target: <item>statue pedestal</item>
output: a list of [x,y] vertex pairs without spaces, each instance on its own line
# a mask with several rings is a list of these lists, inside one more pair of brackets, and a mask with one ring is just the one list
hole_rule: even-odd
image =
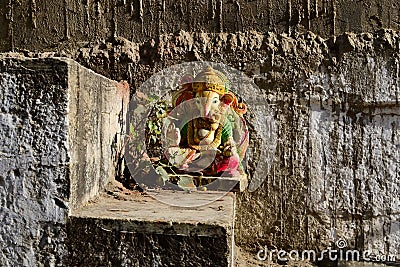
[[202,186],[198,187],[200,190],[209,191],[243,192],[247,188],[248,184],[248,180],[246,175],[244,174],[231,177],[201,176],[197,176],[185,174],[179,174],[177,175],[169,175],[170,179],[182,178],[191,179],[194,181],[200,181],[205,180],[207,184]]

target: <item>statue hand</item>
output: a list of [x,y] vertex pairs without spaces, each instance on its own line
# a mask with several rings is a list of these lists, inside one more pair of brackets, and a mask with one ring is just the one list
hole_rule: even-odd
[[226,142],[222,152],[222,155],[225,157],[230,157],[236,154],[237,154],[237,150],[235,145],[233,141],[231,140],[227,142]]
[[167,129],[166,134],[166,143],[167,147],[179,146],[179,145],[181,138],[180,132],[179,128],[176,127],[174,123],[170,123]]

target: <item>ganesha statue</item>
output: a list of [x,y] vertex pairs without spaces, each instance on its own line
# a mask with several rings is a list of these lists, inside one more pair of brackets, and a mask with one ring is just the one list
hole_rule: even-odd
[[229,90],[229,81],[223,73],[208,66],[194,77],[187,75],[182,78],[180,87],[172,96],[172,107],[164,124],[165,146],[165,156],[179,173],[197,173],[208,176],[232,176],[245,175],[242,163],[249,141],[249,135],[243,115],[247,110],[245,103],[239,103],[237,96]]

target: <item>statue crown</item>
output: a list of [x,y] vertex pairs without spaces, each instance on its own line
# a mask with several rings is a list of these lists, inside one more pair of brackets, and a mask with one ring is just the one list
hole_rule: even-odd
[[210,66],[204,70],[199,73],[198,74],[194,79],[192,85],[193,92],[195,93],[203,91],[212,91],[217,93],[221,95],[225,94],[229,89],[228,79],[226,77],[222,72],[215,70]]

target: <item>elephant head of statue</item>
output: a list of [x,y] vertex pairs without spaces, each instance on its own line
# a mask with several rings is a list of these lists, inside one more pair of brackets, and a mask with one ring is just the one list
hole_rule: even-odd
[[[248,133],[243,116],[247,110],[245,103],[239,103],[235,94],[229,91],[229,82],[225,75],[221,72],[208,66],[194,77],[188,76],[183,77],[180,90],[173,96],[173,109],[185,103],[188,103],[180,111],[175,122],[170,124],[166,133],[167,139],[170,140],[166,155],[170,158],[174,155],[174,164],[182,169],[191,170],[190,165],[195,166],[203,170],[207,173],[213,175],[226,171],[231,172],[233,176],[241,168],[241,164],[248,142]],[[212,160],[208,157],[204,155],[212,155]],[[202,153],[204,157],[199,157]]]

